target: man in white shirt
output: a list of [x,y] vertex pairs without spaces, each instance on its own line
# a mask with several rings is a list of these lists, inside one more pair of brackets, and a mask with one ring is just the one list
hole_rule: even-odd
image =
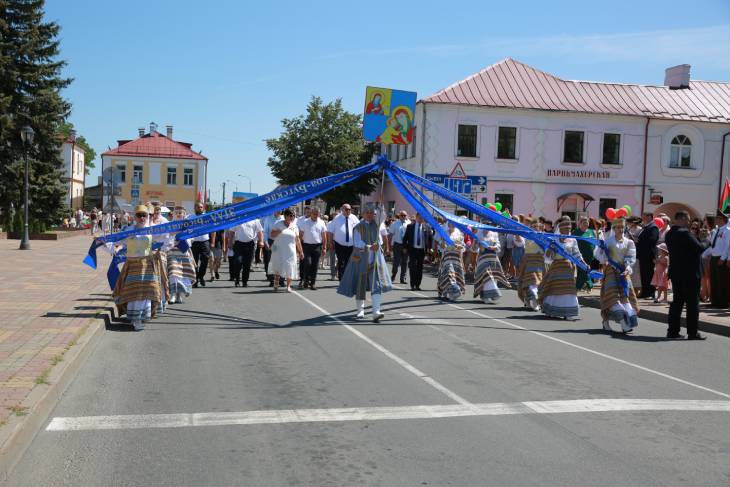
[[[199,283],[201,287],[205,287],[205,277],[210,256],[209,234],[204,234],[190,239],[192,242],[192,252],[197,268],[197,274],[195,283],[193,283],[193,287],[197,288]],[[188,219],[193,219],[204,213],[204,204],[201,202],[196,202],[194,207],[195,215],[188,216]]]
[[334,249],[337,257],[337,273],[338,279],[341,279],[345,269],[353,250],[354,239],[353,232],[355,226],[359,223],[359,219],[352,214],[351,206],[348,204],[344,204],[341,209],[341,213],[331,221],[331,230],[328,231],[328,240],[330,250]]
[[425,223],[423,218],[420,214],[416,214],[414,222],[409,224],[406,228],[403,239],[403,245],[409,254],[409,273],[411,290],[421,290],[420,285],[422,281],[423,271],[423,265],[426,252],[428,248],[428,239],[431,233],[430,229]]
[[270,236],[272,228],[278,221],[282,221],[284,219],[280,211],[276,211],[271,215],[264,218],[262,222],[264,246],[263,251],[263,258],[266,276],[269,281],[269,287],[273,287],[273,275],[268,272],[269,263],[270,263],[273,241]]
[[256,245],[263,248],[263,227],[258,219],[254,219],[231,228],[234,233],[234,242],[233,249],[238,271],[235,276],[235,286],[247,287],[252,262]]
[[711,276],[711,304],[713,307],[724,308],[728,307],[730,299],[730,273],[728,267],[730,264],[730,228],[727,215],[718,210],[716,219],[718,227],[712,239],[710,268]]
[[319,209],[313,206],[310,211],[310,216],[299,224],[300,237],[302,244],[304,257],[302,261],[303,263],[302,282],[300,289],[310,288],[316,291],[316,279],[323,246],[327,240],[327,227],[322,219],[319,218]]
[[400,267],[400,283],[405,285],[406,281],[405,276],[409,258],[407,250],[403,243],[403,238],[405,234],[407,226],[411,223],[408,219],[407,214],[403,209],[398,214],[398,219],[392,223],[388,228],[388,232],[390,243],[390,247],[393,253],[393,262],[391,276],[391,280],[395,280],[397,274]]

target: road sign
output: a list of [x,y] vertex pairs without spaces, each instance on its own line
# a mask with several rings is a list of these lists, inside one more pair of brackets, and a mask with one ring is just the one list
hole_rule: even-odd
[[[450,190],[460,193],[482,193],[486,192],[487,180],[487,176],[468,176],[461,178],[452,177],[446,174],[427,173],[424,178],[435,183],[443,186]],[[449,182],[453,180],[456,181],[462,181],[462,183]],[[466,190],[460,191],[452,188],[460,188]]]
[[458,178],[445,178],[444,185],[447,189],[456,193],[465,194],[471,193],[472,189],[472,185],[470,179]]
[[466,173],[463,168],[460,162],[457,162],[450,174],[451,179],[452,178],[467,178]]
[[131,197],[134,198],[139,198],[139,193],[140,193],[138,188],[136,189],[133,188],[131,191]]

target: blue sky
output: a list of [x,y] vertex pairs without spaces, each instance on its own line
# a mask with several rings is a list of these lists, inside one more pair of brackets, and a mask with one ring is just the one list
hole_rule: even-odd
[[[176,139],[187,141],[209,158],[209,187],[214,200],[220,200],[221,182],[230,178],[245,192],[251,177],[253,192],[268,192],[276,184],[266,165],[268,153],[262,140],[279,135],[282,118],[301,114],[312,94],[330,100],[340,97],[349,111],[361,112],[366,84],[417,91],[421,98],[509,56],[563,78],[661,85],[666,66],[691,63],[693,79],[730,81],[730,3],[726,0],[683,2],[676,1],[548,2],[542,1],[496,2],[479,1],[374,3],[335,1],[279,1],[267,2],[167,0],[148,1],[132,0],[47,0],[46,17],[61,24],[61,57],[67,61],[66,75],[76,79],[64,94],[73,104],[71,120],[99,154],[118,139],[136,137],[137,129],[154,121],[161,127],[172,123]],[[86,182],[96,183],[99,168]]]

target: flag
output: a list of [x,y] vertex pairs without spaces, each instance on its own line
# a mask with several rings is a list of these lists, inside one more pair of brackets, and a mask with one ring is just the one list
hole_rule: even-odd
[[726,178],[721,196],[719,206],[720,209],[723,213],[727,212],[728,207],[730,207],[730,183],[727,178]]

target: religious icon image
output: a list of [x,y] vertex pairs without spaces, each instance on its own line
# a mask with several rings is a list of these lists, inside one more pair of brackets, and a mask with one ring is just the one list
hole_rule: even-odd
[[415,126],[414,115],[415,115],[416,93],[375,87],[367,87],[366,92],[363,125],[363,135],[366,141],[405,145],[412,143]]

